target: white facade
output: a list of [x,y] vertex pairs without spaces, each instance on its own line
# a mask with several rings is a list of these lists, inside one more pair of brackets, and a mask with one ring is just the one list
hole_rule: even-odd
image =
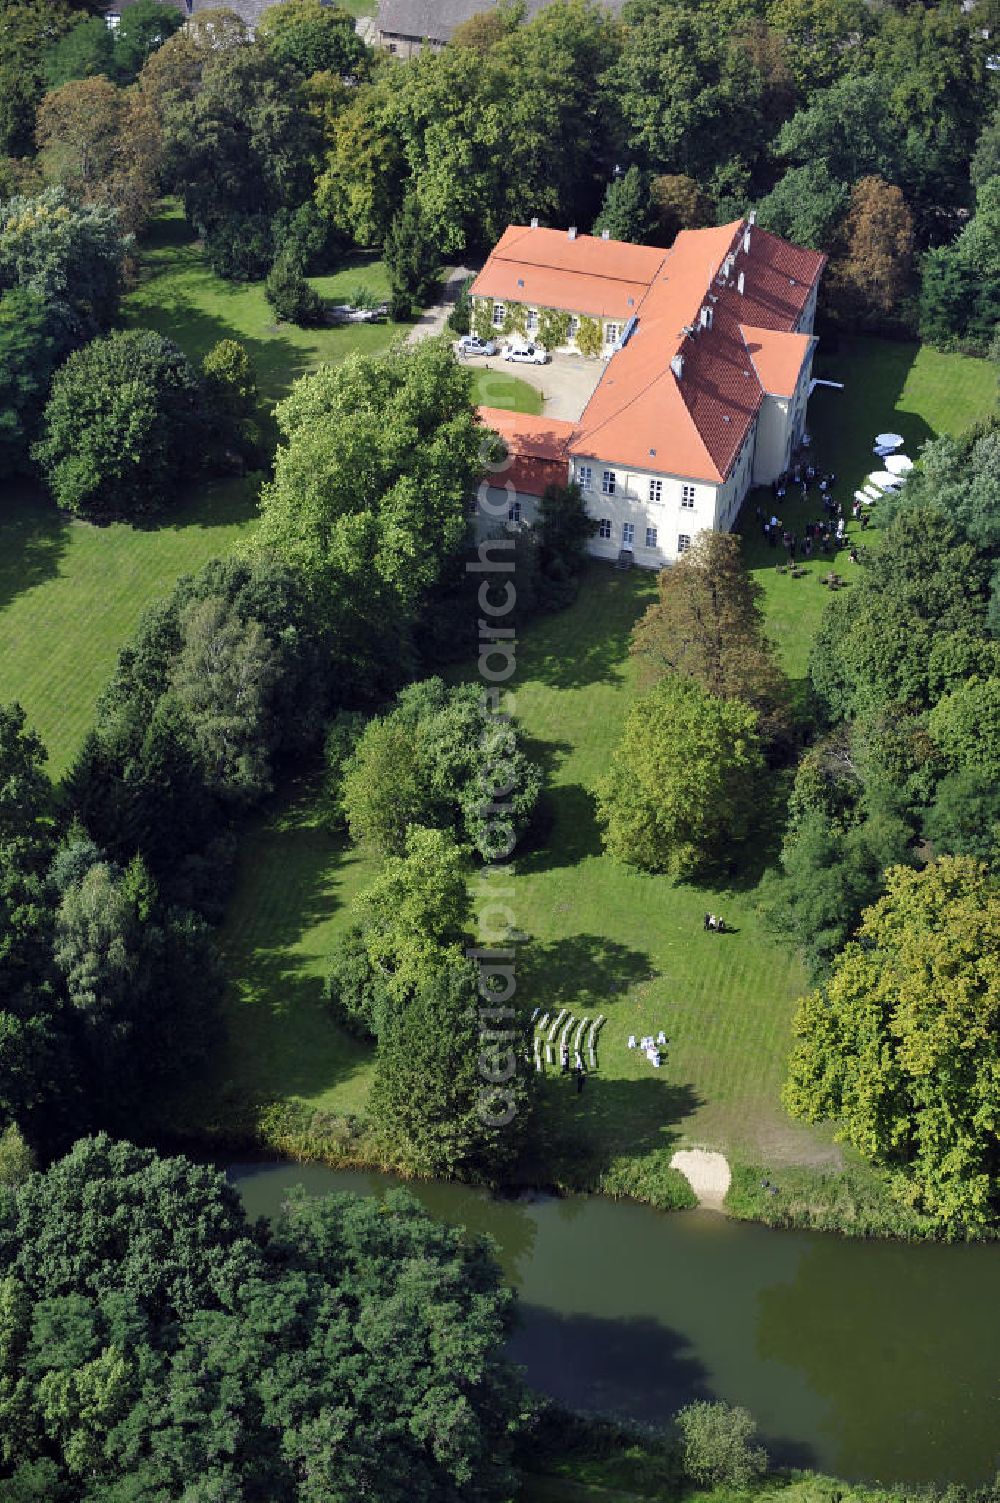
[[588,514],[600,523],[600,531],[589,541],[589,552],[598,557],[615,561],[623,548],[632,549],[637,565],[657,569],[679,557],[699,531],[716,527],[718,486],[658,472],[633,470],[595,457],[575,456],[570,465],[570,479],[579,484]]
[[[514,306],[525,308],[526,336],[529,340],[538,338],[541,318],[546,308],[493,299],[476,297],[471,299],[473,322],[474,327],[476,312],[484,305],[491,305],[490,325],[495,339],[503,338],[503,328],[508,311]],[[604,318],[593,316],[593,320],[601,329],[602,343],[601,354],[603,358],[610,358],[621,336],[627,320]],[[569,338],[561,345],[546,346],[550,353],[558,352],[577,353],[577,345],[575,336],[581,317],[592,317],[569,312]],[[558,312],[566,312],[569,310],[552,310]]]

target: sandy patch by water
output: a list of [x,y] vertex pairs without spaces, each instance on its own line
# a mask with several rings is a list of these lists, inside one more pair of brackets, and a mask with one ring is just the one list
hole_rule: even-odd
[[671,1160],[671,1166],[679,1170],[689,1182],[703,1208],[722,1210],[725,1196],[730,1186],[731,1176],[727,1159],[720,1153],[699,1149],[676,1151]]

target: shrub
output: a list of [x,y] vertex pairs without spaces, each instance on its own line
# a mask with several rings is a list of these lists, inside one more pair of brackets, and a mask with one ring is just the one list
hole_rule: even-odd
[[305,327],[316,326],[324,321],[324,304],[318,293],[310,285],[294,262],[283,255],[278,257],[268,274],[265,284],[265,296],[279,319]]
[[471,326],[471,301],[468,292],[474,278],[470,277],[463,282],[453,308],[448,317],[447,323],[450,331],[459,336],[469,334]]
[[682,1454],[685,1473],[696,1484],[704,1486],[723,1486],[746,1489],[767,1471],[767,1455],[763,1447],[755,1446],[756,1422],[746,1409],[717,1402],[698,1401],[683,1408],[676,1417],[682,1440]]

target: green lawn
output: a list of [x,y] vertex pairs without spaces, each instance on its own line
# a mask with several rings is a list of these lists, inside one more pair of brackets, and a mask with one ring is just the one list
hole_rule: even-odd
[[504,371],[482,369],[474,371],[473,394],[477,404],[503,409],[509,409],[534,415],[541,414],[543,402],[542,394],[527,382]]
[[[680,887],[615,866],[601,854],[590,790],[605,768],[634,688],[626,647],[632,623],[653,595],[654,580],[638,571],[624,575],[595,563],[572,610],[533,623],[520,646],[516,684],[519,714],[548,770],[552,824],[543,844],[517,861],[511,904],[527,940],[519,962],[520,997],[527,1005],[607,1014],[596,1071],[579,1099],[558,1077],[547,1082],[541,1144],[554,1169],[569,1178],[577,1164],[584,1179],[617,1156],[639,1156],[683,1142],[698,1142],[771,1165],[831,1163],[836,1156],[828,1133],[788,1121],[778,1102],[794,1002],[805,981],[797,960],[762,934],[753,909],[754,872],[743,885],[725,891]],[[239,882],[224,936],[236,984],[230,1002],[230,1043],[218,1071],[230,1097],[291,1097],[333,1112],[355,1112],[364,1103],[370,1056],[335,1028],[323,1011],[321,981],[329,948],[347,923],[349,898],[367,881],[371,865],[323,833],[308,795],[299,790],[284,810],[262,821],[242,852]],[[811,417],[819,462],[838,471],[846,498],[873,463],[870,439],[879,428],[899,427],[914,454],[925,437],[964,426],[993,405],[994,377],[988,363],[858,339],[822,361],[818,374],[846,382],[844,392],[818,388]],[[749,558],[766,591],[769,618],[790,672],[802,676],[810,637],[828,596],[816,579],[817,565],[801,581],[774,574],[774,559],[750,529]],[[626,1038],[663,1027],[671,1038],[669,1067],[657,1074]],[[702,932],[704,909],[721,910],[736,932],[722,938]]]
[[170,519],[155,529],[143,530],[124,525],[100,527],[62,517],[47,499],[27,487],[9,487],[0,503],[0,702],[18,698],[50,752],[50,771],[57,777],[65,770],[94,721],[95,700],[112,672],[119,648],[133,630],[144,607],[169,592],[179,574],[196,571],[209,558],[225,553],[249,526],[256,511],[256,490],[249,481],[227,480],[209,484],[171,513]]
[[[996,371],[991,362],[941,352],[913,344],[857,337],[843,339],[833,352],[821,345],[814,374],[823,379],[844,382],[843,391],[818,386],[810,400],[809,419],[817,465],[838,475],[835,493],[846,507],[849,544],[859,538],[861,528],[850,522],[850,502],[868,473],[882,466],[871,450],[875,433],[894,430],[905,438],[908,455],[917,460],[922,444],[941,433],[957,433],[994,409],[997,391]],[[787,671],[797,679],[805,675],[809,645],[829,593],[818,581],[832,567],[849,579],[852,569],[846,549],[832,561],[821,556],[805,564],[806,576],[798,579],[776,574],[774,562],[784,558],[783,548],[775,553],[764,544],[754,508],[774,505],[770,491],[751,493],[738,525],[746,541],[748,563],[766,591],[770,630],[780,646]],[[802,537],[805,521],[823,516],[815,497],[806,503],[788,495],[780,516]],[[864,535],[866,546],[877,545],[877,524]]]
[[[251,524],[257,504],[251,483],[228,479],[201,486],[177,506],[160,526],[143,530],[121,525],[100,528],[61,517],[52,505],[28,486],[8,487],[0,504],[0,701],[17,697],[49,748],[53,774],[63,773],[93,721],[96,697],[109,676],[122,643],[132,631],[144,606],[167,593],[180,574],[195,571],[211,557],[224,554]],[[307,331],[284,325],[276,329],[261,287],[226,284],[208,269],[175,204],[166,204],[141,250],[139,286],[124,300],[127,324],[153,327],[174,338],[191,357],[199,358],[221,337],[237,337],[247,343],[256,363],[265,405],[284,394],[297,376],[322,362],[340,360],[350,349],[379,350],[405,331],[399,326],[357,326]],[[343,298],[362,281],[379,297],[387,291],[383,265],[362,256],[334,276],[313,279],[327,298]]]
[[[238,338],[247,346],[256,367],[262,397],[270,402],[284,396],[297,377],[323,363],[335,363],[351,350],[369,353],[380,350],[405,333],[409,325],[383,324],[355,325],[305,329],[277,322],[265,298],[262,283],[228,283],[216,276],[206,262],[176,202],[166,202],[145,240],[140,254],[139,283],[125,301],[125,320],[132,326],[152,327],[175,340],[192,359],[199,360],[222,337]],[[346,301],[355,288],[364,286],[379,300],[389,294],[384,265],[371,255],[356,254],[334,275],[310,278],[312,284],[329,302]]]

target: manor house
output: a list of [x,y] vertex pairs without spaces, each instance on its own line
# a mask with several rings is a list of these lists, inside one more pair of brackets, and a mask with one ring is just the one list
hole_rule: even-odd
[[[473,303],[499,332],[516,304],[530,338],[547,322],[547,309],[564,315],[565,351],[573,351],[584,319],[592,344],[599,337],[605,365],[576,423],[481,409],[482,421],[500,433],[512,458],[510,519],[532,521],[546,482],[575,480],[599,526],[590,548],[598,556],[617,559],[624,550],[639,564],[656,568],[682,554],[698,530],[730,530],[750,486],[769,483],[786,469],[805,429],[815,339],[812,332],[824,255],[788,243],[757,226],[752,216],[714,229],[682,230],[669,250],[531,225],[508,227],[470,289]],[[543,384],[559,379],[553,366],[545,366]]]

